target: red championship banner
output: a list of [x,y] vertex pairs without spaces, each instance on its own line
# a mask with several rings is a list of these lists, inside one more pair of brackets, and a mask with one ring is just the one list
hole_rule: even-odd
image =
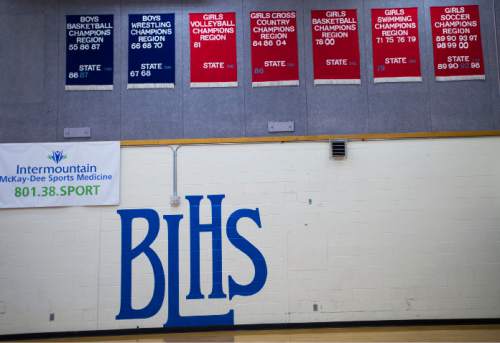
[[311,12],[312,28],[312,38],[314,61],[314,85],[331,84],[360,84],[360,58],[358,24],[357,13],[356,9],[349,9],[345,10],[314,10]]
[[390,82],[418,82],[422,81],[420,62],[419,37],[418,26],[418,8],[391,8],[387,9],[372,9],[372,31],[373,53],[374,83]]
[[252,87],[281,86],[299,86],[298,54],[297,37],[296,11],[268,11],[266,12],[251,12],[250,16],[251,20],[251,46],[252,68]]
[[195,88],[204,87],[238,87],[237,72],[236,31],[236,15],[233,11],[228,13],[191,13],[189,17],[191,48],[191,87]]
[[470,5],[468,6],[459,6],[431,7],[431,17],[433,41],[435,74],[437,81],[476,80],[485,80],[485,73],[481,37],[479,7],[478,5]]

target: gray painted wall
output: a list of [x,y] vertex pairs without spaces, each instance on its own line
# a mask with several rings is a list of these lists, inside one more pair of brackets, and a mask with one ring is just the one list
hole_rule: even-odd
[[[500,129],[500,93],[498,56],[500,52],[500,4],[494,4],[495,0],[233,0],[175,0],[171,1],[135,0],[0,0],[0,142],[62,141],[65,127],[91,127],[93,140],[255,136],[267,136],[267,121],[295,121],[296,135],[334,134],[345,133],[485,130]],[[440,83],[434,82],[429,6],[445,4],[480,4],[482,31],[487,80]],[[111,92],[64,92],[65,72],[65,18],[66,14],[115,14],[115,89]],[[298,14],[300,74],[300,87],[251,89],[251,81],[249,11],[270,9],[296,10]],[[370,8],[392,6],[419,6],[420,34],[423,83],[374,84],[372,78]],[[190,89],[189,81],[188,13],[197,11],[233,11],[237,12],[238,70],[240,87],[231,89]],[[176,16],[177,86],[172,90],[127,90],[127,29],[128,13],[174,12]],[[357,8],[360,22],[360,34],[362,85],[313,86],[310,14],[310,9]]]
[[497,50],[496,61],[497,72],[498,74],[497,89],[492,89],[492,97],[494,100],[493,104],[494,106],[496,122],[495,126],[500,128],[500,2],[493,0],[493,6],[495,7],[496,37]]

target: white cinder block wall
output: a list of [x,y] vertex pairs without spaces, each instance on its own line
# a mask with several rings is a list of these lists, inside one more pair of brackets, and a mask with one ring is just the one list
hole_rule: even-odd
[[[118,209],[152,208],[160,214],[184,214],[180,229],[180,306],[182,315],[223,314],[234,308],[234,324],[458,318],[500,318],[500,138],[355,142],[349,144],[349,158],[343,162],[329,159],[329,144],[319,143],[202,146],[182,147],[179,151],[179,192],[181,196],[225,194],[222,209],[223,235],[223,287],[227,294],[229,274],[241,284],[250,283],[255,272],[249,258],[231,245],[225,233],[225,222],[231,213],[241,208],[260,209],[262,230],[249,220],[239,221],[238,232],[258,248],[266,260],[268,272],[265,287],[257,295],[227,299],[185,300],[189,289],[189,207],[184,197],[180,208],[171,208],[169,203],[172,192],[172,154],[169,148],[125,148],[122,152],[122,204],[118,207],[104,207],[0,210],[0,334],[151,327],[162,327],[167,319],[167,295],[160,312],[151,318],[138,320],[115,320],[120,308],[121,228]],[[143,255],[133,261],[133,305],[140,308],[149,302],[154,282],[150,264]],[[203,294],[209,295],[212,285],[210,234],[201,234],[201,276]],[[162,221],[159,235],[152,246],[167,268],[167,225]],[[145,238],[147,227],[145,220],[135,220],[133,240],[136,245]],[[202,201],[201,223],[211,223],[210,202]],[[48,321],[52,312],[55,321]]]

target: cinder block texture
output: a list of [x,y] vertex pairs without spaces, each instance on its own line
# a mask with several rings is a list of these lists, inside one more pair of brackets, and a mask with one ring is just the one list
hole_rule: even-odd
[[[167,148],[124,148],[122,152],[122,201],[119,207],[0,210],[0,334],[162,327],[168,318],[167,307],[171,300],[166,296],[158,313],[145,320],[115,320],[120,310],[122,241],[119,209],[153,209],[160,215],[183,214],[179,231],[180,309],[182,315],[222,314],[234,309],[234,324],[465,318],[498,318],[500,314],[500,183],[499,138],[354,142],[348,144],[349,154],[345,161],[331,160],[329,143],[305,143],[182,147],[179,151],[179,193],[183,199],[179,208],[170,208],[169,202],[172,191],[172,151]],[[225,194],[222,204],[222,288],[227,295],[230,276],[240,284],[250,283],[256,273],[251,260],[231,244],[226,233],[226,220],[238,209],[259,209],[262,228],[246,218],[238,223],[238,232],[261,252],[267,266],[267,280],[262,290],[253,296],[216,299],[207,298],[212,288],[212,242],[210,234],[202,233],[200,241],[201,290],[205,299],[187,300],[191,279],[190,211],[185,195],[204,196],[200,206],[200,224],[213,222],[208,195]],[[139,309],[149,302],[155,282],[149,260],[143,254],[132,262],[132,305]],[[173,253],[168,250],[167,225],[163,220],[158,236],[150,246],[160,259],[164,270]],[[149,229],[146,221],[138,219],[133,222],[132,246],[137,246],[145,237]],[[55,321],[49,321],[51,312],[55,314]]]
[[[3,77],[0,81],[0,142],[63,141],[65,127],[91,127],[93,140],[226,137],[278,135],[268,132],[267,122],[295,121],[295,135],[396,132],[500,130],[500,96],[499,65],[500,7],[497,0],[283,0],[181,1],[99,0],[73,1],[1,0],[0,8],[0,73]],[[434,78],[430,15],[430,6],[478,4],[480,8],[481,28],[486,76],[486,81],[436,82]],[[65,17],[69,14],[114,14],[114,90],[103,92],[68,92],[64,91],[65,75]],[[418,6],[420,46],[423,83],[374,84],[373,77],[370,9],[375,8]],[[231,11],[236,13],[239,87],[222,89],[190,89],[189,12]],[[256,10],[295,10],[297,17],[300,87],[251,88],[250,12]],[[127,90],[128,60],[128,14],[159,13],[176,13],[176,88],[167,90]],[[358,12],[361,60],[361,85],[313,85],[313,61],[310,13],[311,9],[330,9],[355,8]]]

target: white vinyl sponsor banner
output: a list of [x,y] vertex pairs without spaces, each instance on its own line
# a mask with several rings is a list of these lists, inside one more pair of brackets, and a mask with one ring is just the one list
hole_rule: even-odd
[[119,188],[120,184],[120,142],[87,142],[85,143],[40,143],[18,144],[0,144],[0,208],[22,208],[68,206],[118,205],[120,200]]

